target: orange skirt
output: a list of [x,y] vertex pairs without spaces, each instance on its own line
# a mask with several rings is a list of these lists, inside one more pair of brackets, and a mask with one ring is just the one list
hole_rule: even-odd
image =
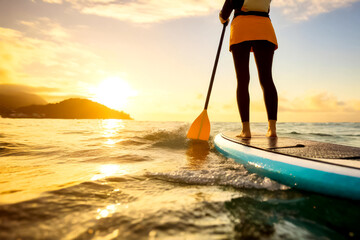
[[257,40],[266,40],[274,44],[275,44],[275,49],[277,49],[278,45],[276,36],[271,20],[267,17],[248,15],[241,15],[234,18],[231,24],[230,35],[230,46],[236,44],[246,41]]

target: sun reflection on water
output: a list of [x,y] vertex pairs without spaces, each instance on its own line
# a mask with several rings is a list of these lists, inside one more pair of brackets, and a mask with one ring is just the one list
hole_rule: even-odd
[[115,164],[108,164],[104,165],[101,165],[99,168],[100,173],[93,176],[93,177],[90,179],[94,181],[97,180],[111,176],[115,175],[123,175],[128,174],[128,171],[124,169],[120,168],[120,166]]
[[117,203],[115,204],[109,205],[102,209],[100,208],[97,209],[97,213],[96,219],[99,219],[109,217],[113,214],[115,213],[129,208],[128,204],[125,204]]
[[109,145],[113,145],[118,141],[115,141],[111,139],[107,139],[107,142],[106,140],[105,144]]
[[119,204],[115,204],[117,205],[109,205],[105,207],[107,208],[103,209],[97,209],[98,214],[96,218],[96,219],[105,218],[109,216],[110,215],[115,213],[117,208]]
[[123,139],[113,139],[119,136],[119,132],[120,130],[125,128],[123,120],[115,119],[106,119],[101,121],[101,126],[103,130],[103,137],[107,139],[106,140],[104,143],[104,144],[109,146],[113,146],[118,142],[123,141]]

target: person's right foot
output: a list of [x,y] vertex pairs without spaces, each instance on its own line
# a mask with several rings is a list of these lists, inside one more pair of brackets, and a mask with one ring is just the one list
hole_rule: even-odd
[[277,137],[276,131],[273,131],[273,130],[269,128],[266,134],[266,137]]
[[266,136],[267,137],[277,137],[276,128],[276,120],[269,120],[268,123],[268,130]]

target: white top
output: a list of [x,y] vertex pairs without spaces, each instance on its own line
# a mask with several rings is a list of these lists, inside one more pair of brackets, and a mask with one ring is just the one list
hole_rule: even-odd
[[245,0],[243,5],[242,10],[246,12],[251,11],[268,12],[270,7],[270,4],[271,0]]

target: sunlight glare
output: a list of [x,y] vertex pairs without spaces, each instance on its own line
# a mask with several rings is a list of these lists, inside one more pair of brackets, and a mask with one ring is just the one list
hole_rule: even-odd
[[96,219],[105,218],[109,216],[110,215],[115,213],[117,209],[119,204],[115,204],[117,205],[109,205],[105,207],[107,208],[103,209],[97,209],[98,215],[96,218]]
[[123,120],[119,119],[105,119],[100,123],[102,123],[102,127],[105,129],[110,130],[118,129],[122,129],[126,126],[123,125]]
[[114,119],[106,119],[101,121],[101,126],[103,130],[103,136],[107,139],[105,143],[107,145],[112,146],[118,142],[123,141],[125,140],[123,139],[121,139],[115,138],[120,135],[118,134],[120,130],[125,128],[125,127],[122,120]]
[[133,89],[130,86],[127,82],[118,77],[110,77],[100,82],[98,86],[90,90],[91,94],[95,95],[90,99],[101,104],[105,105],[110,108],[118,110],[123,110],[126,106],[128,99],[137,95],[137,92]]
[[119,165],[113,164],[107,164],[105,165],[101,165],[99,168],[100,173],[95,175],[90,179],[93,180],[97,180],[111,176],[115,175],[116,174],[124,175],[128,173],[125,169],[121,169]]

